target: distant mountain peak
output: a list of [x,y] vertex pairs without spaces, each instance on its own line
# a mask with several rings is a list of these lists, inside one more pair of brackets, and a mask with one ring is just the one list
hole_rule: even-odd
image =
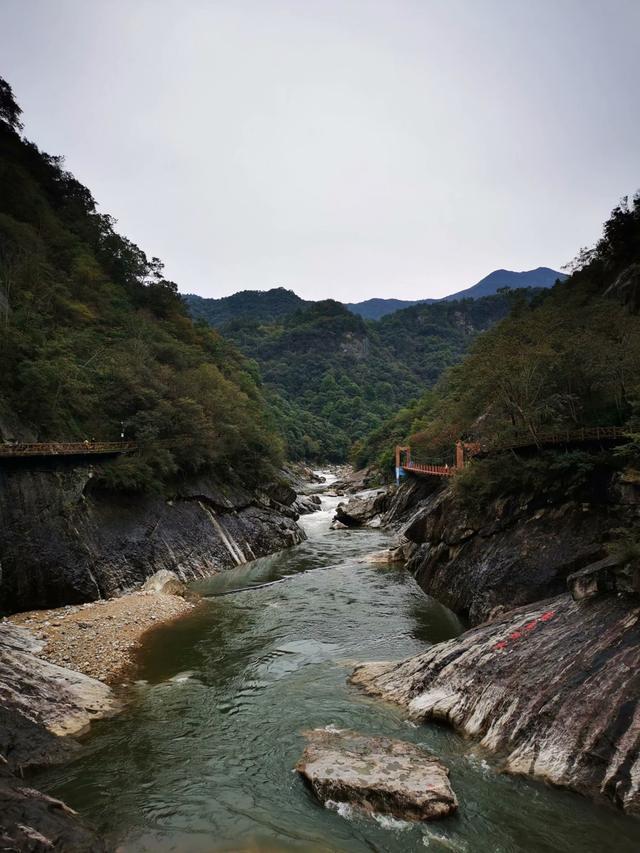
[[531,270],[521,271],[514,271],[501,268],[491,272],[475,284],[470,287],[438,299],[429,298],[417,300],[407,300],[374,298],[357,303],[347,303],[348,309],[366,319],[377,320],[393,312],[419,304],[425,304],[441,301],[451,301],[470,298],[477,298],[493,295],[505,286],[513,289],[526,288],[548,288],[553,286],[558,279],[563,280],[568,276],[562,273],[545,266],[541,266]]

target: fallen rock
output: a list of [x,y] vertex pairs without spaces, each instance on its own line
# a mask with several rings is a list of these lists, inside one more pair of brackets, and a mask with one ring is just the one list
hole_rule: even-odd
[[567,585],[574,599],[578,601],[595,597],[599,595],[612,592],[635,593],[640,592],[640,566],[637,561],[627,561],[616,555],[610,555],[589,565],[567,577]]
[[494,621],[468,631],[456,639],[436,645],[424,653],[399,663],[381,662],[358,665],[350,679],[369,693],[405,705],[414,719],[443,721],[479,739],[482,746],[505,754],[507,771],[533,776],[611,802],[630,813],[640,813],[640,604],[637,598],[610,595],[579,603],[566,594],[540,603],[515,609]]
[[449,783],[448,770],[442,762],[414,744],[384,737],[370,737],[347,731],[330,731],[323,728],[304,732],[308,742],[302,757],[295,767],[323,803],[332,802],[348,803],[369,813],[387,813],[399,818],[415,820],[432,820],[444,817],[458,809],[457,799]]
[[379,471],[372,467],[355,471],[348,469],[339,473],[339,478],[334,484],[334,488],[339,489],[347,493],[356,493],[369,488],[374,488],[380,485],[381,479]]
[[183,596],[186,590],[186,586],[173,571],[163,569],[150,576],[142,587],[142,592],[148,592],[169,594]]

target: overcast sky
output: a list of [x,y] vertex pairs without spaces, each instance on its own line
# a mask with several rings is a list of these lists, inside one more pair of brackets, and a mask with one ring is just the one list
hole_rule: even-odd
[[158,255],[182,291],[217,297],[239,290],[285,286],[308,298],[358,300],[374,296],[412,298],[443,295],[470,285],[495,268],[559,267],[599,236],[601,224],[620,197],[640,187],[640,0],[223,0],[0,0],[0,74],[10,82],[24,113],[26,135],[49,153],[65,154],[67,167],[91,189],[102,210],[117,217],[119,230],[152,255]]

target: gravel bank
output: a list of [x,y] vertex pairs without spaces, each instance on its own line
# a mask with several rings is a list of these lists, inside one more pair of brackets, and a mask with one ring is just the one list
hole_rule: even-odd
[[39,656],[60,666],[80,672],[105,682],[112,683],[125,679],[133,661],[133,653],[145,632],[156,625],[179,617],[192,610],[197,605],[178,596],[161,593],[137,591],[118,598],[47,610],[26,612],[9,616],[9,621],[28,629],[45,644]]

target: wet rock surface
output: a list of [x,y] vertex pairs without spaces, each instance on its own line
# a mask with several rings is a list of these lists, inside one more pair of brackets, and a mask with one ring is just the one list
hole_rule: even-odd
[[405,705],[413,719],[444,721],[480,740],[482,745],[504,755],[506,770],[531,775],[610,802],[630,813],[640,813],[640,604],[636,598],[609,595],[578,603],[566,594],[534,605],[516,609],[497,620],[466,632],[457,639],[436,645],[424,653],[399,663],[381,662],[357,666],[350,680],[369,693]]
[[32,853],[45,853],[50,850],[62,853],[106,853],[107,847],[92,831],[81,823],[76,813],[62,802],[52,798],[30,787],[27,782],[15,776],[0,758],[0,849],[10,851],[28,851]]
[[353,732],[318,729],[304,732],[308,742],[302,757],[296,768],[322,803],[347,803],[367,812],[389,814],[399,818],[414,820],[432,820],[445,817],[457,809],[458,802],[449,782],[448,770],[442,762],[414,744],[383,737],[363,736]]
[[161,569],[174,571],[183,583],[302,542],[305,534],[296,523],[295,491],[285,483],[263,491],[251,491],[239,483],[221,484],[203,476],[180,484],[171,500],[158,495],[113,494],[93,488],[94,467],[61,459],[54,461],[41,460],[20,464],[4,462],[0,465],[0,552],[3,558],[0,579],[0,613],[73,604],[113,597],[143,584],[146,579]]

